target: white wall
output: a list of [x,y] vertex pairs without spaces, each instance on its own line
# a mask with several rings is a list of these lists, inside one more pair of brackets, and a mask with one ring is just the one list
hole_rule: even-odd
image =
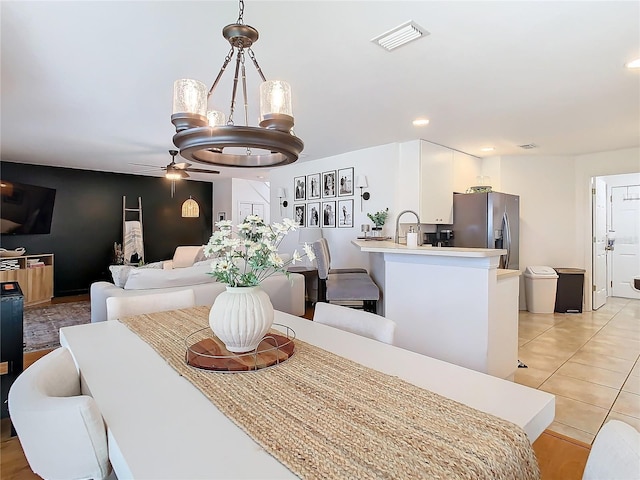
[[[354,171],[354,180],[361,175],[366,175],[369,187],[363,190],[369,192],[372,198],[363,202],[362,212],[360,208],[360,189],[354,188],[354,196],[344,197],[336,197],[335,200],[354,199],[354,228],[322,228],[323,236],[328,240],[332,259],[332,268],[358,267],[368,268],[369,263],[368,254],[363,254],[349,242],[361,235],[360,224],[372,224],[365,214],[389,208],[390,213],[384,232],[388,235],[393,235],[393,222],[398,211],[394,202],[396,187],[398,156],[398,144],[388,144],[313,161],[299,162],[283,167],[271,170],[270,174],[271,196],[271,221],[279,221],[284,217],[293,218],[293,181],[294,177],[353,167]],[[280,248],[281,252],[289,253],[300,248],[297,241],[297,232],[286,237]],[[289,205],[280,212],[277,194],[278,187],[285,188]]]
[[[591,286],[591,251],[592,239],[591,222],[592,214],[591,191],[591,177],[640,172],[640,148],[625,149],[583,155],[576,158],[576,170],[575,187],[577,202],[577,210],[576,215],[579,220],[579,231],[577,235],[576,249],[583,260],[583,266],[587,271],[585,283]],[[591,310],[591,295],[586,295],[586,306]]]
[[215,228],[215,224],[219,219],[218,215],[223,211],[226,215],[226,219],[232,219],[232,179],[214,180],[214,193],[213,208],[214,230]]
[[[269,184],[264,182],[243,179],[233,178],[232,181],[232,217],[226,217],[232,220],[235,226],[245,219],[239,217],[239,202],[245,202],[255,204],[262,204],[264,207],[264,219],[265,223],[271,223],[270,204],[270,191]],[[277,197],[275,204],[277,206]]]
[[[585,309],[591,309],[591,195],[590,183],[593,176],[640,172],[640,149],[634,148],[570,157],[555,157],[525,156],[492,158],[490,164],[495,172],[495,163],[499,162],[499,187],[495,190],[521,195],[520,262],[521,271],[529,265],[547,265],[555,267],[572,267],[585,269]],[[521,289],[521,308],[524,300],[524,289]]]

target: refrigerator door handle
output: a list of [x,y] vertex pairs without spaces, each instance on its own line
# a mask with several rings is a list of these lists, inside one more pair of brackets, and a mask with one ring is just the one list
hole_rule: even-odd
[[511,234],[509,221],[508,216],[506,210],[503,215],[503,221],[502,219],[503,227],[503,232],[505,247],[507,251],[504,268],[508,268],[510,263],[511,247]]

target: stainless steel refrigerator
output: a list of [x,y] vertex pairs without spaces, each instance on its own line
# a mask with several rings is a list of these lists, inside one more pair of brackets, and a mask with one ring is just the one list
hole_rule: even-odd
[[454,194],[453,213],[453,246],[458,247],[468,247],[506,249],[508,253],[501,256],[499,268],[519,269],[519,196],[496,192],[483,193]]

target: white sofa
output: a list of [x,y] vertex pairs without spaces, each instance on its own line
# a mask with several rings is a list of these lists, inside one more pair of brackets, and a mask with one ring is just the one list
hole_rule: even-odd
[[[190,263],[180,256],[188,249],[194,247],[178,247],[172,261],[165,262],[145,267],[112,267],[115,283],[103,281],[93,283],[90,289],[91,311],[91,322],[107,321],[106,299],[110,297],[119,296],[135,296],[189,289],[194,291],[196,305],[211,306],[218,294],[224,291],[227,286],[218,282],[209,274],[211,261],[200,261],[190,266],[184,266]],[[305,314],[305,280],[303,274],[291,273],[288,279],[286,275],[278,274],[270,276],[261,283],[262,288],[268,294],[275,309],[299,316]],[[188,255],[194,256],[191,262],[199,259],[191,250]],[[180,268],[170,268],[179,264]]]

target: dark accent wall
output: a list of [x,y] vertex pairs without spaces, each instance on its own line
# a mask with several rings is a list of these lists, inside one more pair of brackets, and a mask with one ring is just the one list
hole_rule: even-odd
[[[128,208],[137,208],[138,196],[142,199],[144,249],[147,263],[172,258],[175,248],[180,245],[200,245],[207,242],[212,232],[212,183],[195,181],[176,181],[175,194],[171,199],[170,182],[163,178],[14,163],[0,162],[0,179],[57,189],[50,235],[0,235],[0,247],[7,249],[25,247],[28,255],[54,253],[54,296],[61,296],[87,293],[91,284],[98,280],[111,280],[108,265],[113,264],[114,242],[122,243],[122,197],[126,196]],[[181,204],[190,196],[200,205],[200,218],[181,218]],[[136,220],[135,215],[129,213],[126,220]]]

